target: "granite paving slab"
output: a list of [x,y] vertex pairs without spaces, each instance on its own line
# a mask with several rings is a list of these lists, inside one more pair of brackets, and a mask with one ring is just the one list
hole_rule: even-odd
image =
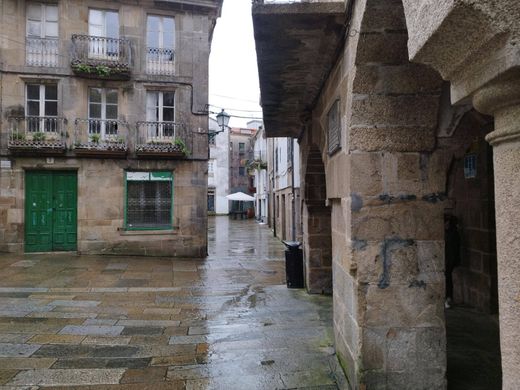
[[67,325],[58,333],[60,334],[83,335],[94,335],[115,336],[120,335],[124,328],[123,326],[111,326],[89,325]]
[[29,357],[41,347],[41,345],[35,344],[32,345],[26,344],[0,343],[0,357]]
[[89,385],[114,384],[118,384],[126,369],[36,369],[38,370],[23,371],[17,374],[8,384],[12,386],[25,386],[29,385],[48,386],[66,386]]
[[34,369],[49,368],[55,363],[57,359],[53,358],[36,358],[33,357],[29,358],[0,358],[0,366],[4,369],[8,369],[27,370]]

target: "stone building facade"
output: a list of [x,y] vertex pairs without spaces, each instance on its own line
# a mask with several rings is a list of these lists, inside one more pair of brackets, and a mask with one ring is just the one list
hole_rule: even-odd
[[206,110],[208,95],[208,59],[213,29],[221,8],[221,0],[139,1],[103,1],[95,0],[23,1],[5,0],[0,3],[0,83],[1,87],[0,178],[0,250],[17,253],[68,250],[80,253],[179,256],[204,256],[207,251],[206,226],[208,138],[208,116]]
[[265,127],[269,137],[293,136],[299,139],[302,163],[303,235],[307,290],[312,291],[333,290],[336,350],[352,389],[446,389],[445,268],[449,268],[444,220],[456,216],[459,224],[461,263],[453,273],[455,298],[486,312],[499,311],[503,382],[503,390],[520,388],[520,278],[520,136],[519,75],[520,3],[512,0],[485,1],[473,0],[384,0],[313,1],[290,4],[257,1],[252,5]]

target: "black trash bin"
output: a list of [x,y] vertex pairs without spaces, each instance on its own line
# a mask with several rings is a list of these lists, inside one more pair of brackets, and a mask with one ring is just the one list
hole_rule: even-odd
[[288,288],[304,288],[303,255],[302,249],[300,247],[302,243],[295,241],[283,241],[283,242],[287,249],[285,250],[286,268],[286,279]]

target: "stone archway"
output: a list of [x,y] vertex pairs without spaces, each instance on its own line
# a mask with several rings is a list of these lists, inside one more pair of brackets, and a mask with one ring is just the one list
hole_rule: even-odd
[[304,253],[306,288],[311,293],[332,293],[332,252],[331,229],[331,210],[326,204],[327,199],[325,170],[320,151],[316,145],[312,144],[308,152],[303,155],[305,157],[304,194],[303,217],[303,231]]

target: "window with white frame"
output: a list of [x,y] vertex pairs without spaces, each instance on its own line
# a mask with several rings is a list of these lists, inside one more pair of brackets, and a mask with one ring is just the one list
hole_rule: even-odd
[[119,21],[118,12],[113,11],[90,9],[89,14],[88,32],[90,37],[89,44],[89,57],[97,59],[118,60],[120,51],[119,44]]
[[26,123],[27,131],[32,132],[57,132],[58,95],[57,84],[26,84]]
[[58,8],[57,4],[28,3],[26,10],[26,64],[32,66],[43,66],[54,67],[58,66],[59,51],[58,36]]
[[118,103],[118,92],[116,89],[94,88],[89,88],[89,105],[88,109],[89,113],[89,135],[99,134],[102,139],[106,139],[108,137],[117,135]]
[[148,74],[174,74],[175,43],[175,22],[174,18],[165,16],[148,15],[147,20],[147,62],[146,69]]
[[147,92],[146,117],[148,124],[148,138],[156,138],[160,139],[165,138],[175,137],[176,130],[175,125],[175,92],[149,91]]

